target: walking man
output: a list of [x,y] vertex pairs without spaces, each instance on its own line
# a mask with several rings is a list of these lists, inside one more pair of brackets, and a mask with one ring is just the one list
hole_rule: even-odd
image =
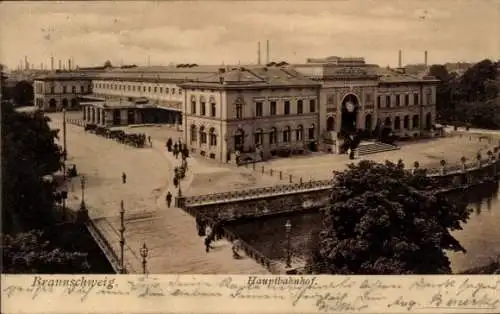
[[172,195],[169,190],[166,196],[166,200],[168,208],[170,208],[171,207]]
[[122,183],[125,184],[126,182],[127,177],[125,173],[126,172],[122,172]]

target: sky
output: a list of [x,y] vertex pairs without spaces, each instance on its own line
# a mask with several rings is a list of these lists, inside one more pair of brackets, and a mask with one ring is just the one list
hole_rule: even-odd
[[173,63],[223,64],[251,64],[257,62],[257,42],[261,42],[262,61],[265,60],[265,41],[270,40],[270,60],[300,63],[311,57],[341,56],[352,57],[364,57],[368,63],[396,66],[398,62],[398,49],[403,51],[403,64],[424,63],[424,51],[428,50],[430,64],[463,61],[474,62],[485,58],[500,59],[500,0],[400,0],[292,1],[109,1],[87,2],[0,2],[0,62],[12,69],[17,67],[25,55],[36,68],[42,63],[50,67],[50,56],[54,55],[56,67],[59,59],[66,61],[71,57],[78,66],[102,65],[108,59],[115,65],[128,64],[148,65],[166,65]]

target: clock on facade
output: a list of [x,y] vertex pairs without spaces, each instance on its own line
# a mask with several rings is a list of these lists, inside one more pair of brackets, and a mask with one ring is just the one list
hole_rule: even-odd
[[347,111],[352,112],[354,111],[355,107],[353,103],[352,102],[348,102],[347,101],[346,106]]

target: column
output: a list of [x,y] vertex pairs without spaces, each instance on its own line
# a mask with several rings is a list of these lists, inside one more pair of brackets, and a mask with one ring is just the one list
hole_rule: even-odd
[[100,109],[101,111],[101,123],[104,127],[106,124],[105,117],[105,113],[104,109]]
[[83,121],[86,121],[86,107],[84,106],[82,107]]

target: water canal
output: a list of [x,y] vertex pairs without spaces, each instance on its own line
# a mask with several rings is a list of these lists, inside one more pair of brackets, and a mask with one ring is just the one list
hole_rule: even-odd
[[[455,199],[463,199],[473,211],[468,222],[463,226],[463,230],[455,231],[454,235],[466,249],[468,253],[448,253],[453,272],[459,272],[472,268],[488,264],[492,258],[500,257],[500,190],[498,182],[480,185],[470,189],[465,193],[455,193],[451,196]],[[296,259],[306,260],[310,250],[312,235],[320,230],[322,226],[322,218],[320,212],[301,212],[234,223],[227,227],[233,232],[255,248],[271,259],[284,261],[286,257],[286,233],[284,225],[289,218],[293,226],[290,233],[291,243],[291,250]]]

